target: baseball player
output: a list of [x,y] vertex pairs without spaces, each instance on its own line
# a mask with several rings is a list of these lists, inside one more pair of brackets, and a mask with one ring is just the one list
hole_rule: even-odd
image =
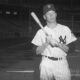
[[36,53],[37,55],[41,55],[42,56],[39,68],[40,70],[40,80],[55,80],[53,79],[58,80],[71,80],[71,75],[68,63],[66,58],[69,50],[69,46],[68,45],[72,43],[78,39],[74,36],[69,28],[69,27],[66,26],[61,24],[57,23],[56,19],[57,15],[55,8],[53,4],[46,4],[48,5],[44,5],[43,10],[43,17],[46,22],[46,25],[44,27],[45,32],[49,35],[46,35],[42,29],[39,29],[31,42],[33,44],[36,46]]

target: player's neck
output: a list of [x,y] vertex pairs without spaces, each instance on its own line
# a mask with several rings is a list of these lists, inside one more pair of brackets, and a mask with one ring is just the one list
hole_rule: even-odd
[[47,23],[47,26],[52,29],[53,29],[57,26],[57,22],[53,23]]

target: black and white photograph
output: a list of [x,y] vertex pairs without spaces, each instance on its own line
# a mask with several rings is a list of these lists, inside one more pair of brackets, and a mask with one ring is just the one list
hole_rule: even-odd
[[80,80],[80,7],[79,0],[0,0],[0,80]]

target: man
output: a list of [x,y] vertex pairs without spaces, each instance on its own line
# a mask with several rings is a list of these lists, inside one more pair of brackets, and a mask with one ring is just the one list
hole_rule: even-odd
[[[38,30],[32,41],[32,45],[33,43],[36,47],[36,53],[37,55],[41,55],[42,57],[40,65],[40,79],[43,80],[54,80],[52,79],[59,80],[71,80],[71,75],[70,71],[66,57],[68,53],[69,49],[69,44],[70,44],[77,40],[77,38],[73,35],[71,31],[67,26],[57,23],[56,19],[57,15],[56,11],[53,4],[48,4],[44,6],[43,9],[43,17],[47,24],[48,25],[44,26],[44,31],[41,29]],[[45,30],[46,34],[44,32]]]

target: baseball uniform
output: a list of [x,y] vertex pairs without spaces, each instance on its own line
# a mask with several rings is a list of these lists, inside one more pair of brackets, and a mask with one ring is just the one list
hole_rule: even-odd
[[[54,80],[52,79],[59,80],[71,80],[71,75],[68,63],[66,58],[67,54],[67,53],[63,51],[63,50],[58,47],[53,47],[49,45],[47,47],[43,52],[42,54],[41,52],[42,58],[39,68],[40,68],[40,79],[43,80]],[[53,39],[57,40],[59,43],[68,45],[70,43],[78,39],[72,34],[72,33],[70,29],[66,26],[61,24],[57,24],[57,26],[55,28],[51,29],[48,27],[47,28],[47,24],[44,28],[44,29],[48,35],[51,35]],[[46,42],[46,36],[42,29],[39,29],[33,39],[31,43],[37,46],[41,46],[42,44]],[[53,60],[47,57],[51,57],[58,58],[58,60]]]

